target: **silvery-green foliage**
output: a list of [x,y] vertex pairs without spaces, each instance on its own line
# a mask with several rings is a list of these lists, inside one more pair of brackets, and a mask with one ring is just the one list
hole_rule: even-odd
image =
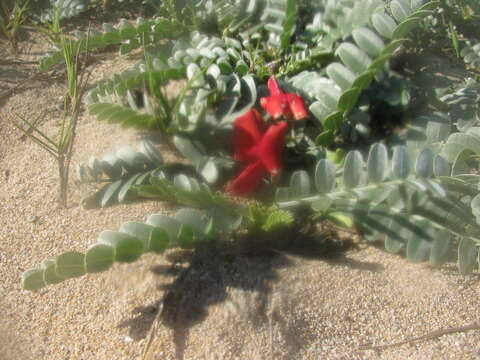
[[[173,39],[183,34],[184,29],[176,27],[172,22],[164,18],[156,18],[152,20],[147,20],[140,17],[133,24],[125,19],[121,19],[117,26],[113,26],[108,23],[103,23],[101,31],[91,29],[89,33],[77,32],[74,33],[75,39],[70,40],[70,43],[73,47],[73,52],[79,50],[83,52],[87,51],[87,46],[89,51],[100,49],[113,45],[120,45],[119,52],[122,55],[126,54],[133,50],[142,46],[148,46],[156,44],[162,40],[169,39]],[[43,72],[62,62],[62,50],[55,49],[55,50],[47,54],[40,62],[38,69]]]
[[351,144],[355,144],[359,142],[365,144],[370,144],[387,135],[393,134],[397,128],[404,126],[407,120],[404,115],[410,104],[411,92],[411,83],[391,71],[383,71],[377,74],[376,78],[361,94],[355,107],[345,114],[343,120],[339,134],[342,136],[344,142]]
[[298,9],[296,0],[287,0],[282,2],[271,0],[267,0],[266,3],[267,3],[262,15],[261,21],[265,23],[264,27],[268,34],[268,43],[274,47],[278,47],[283,50],[287,50],[290,45],[290,41],[295,32],[297,17],[297,13]]
[[448,105],[448,112],[452,119],[455,119],[455,125],[459,131],[464,132],[473,126],[478,125],[480,118],[480,86],[476,81],[470,78],[456,90],[441,97],[440,100],[444,102]]
[[480,42],[472,40],[467,40],[464,46],[460,52],[460,54],[463,58],[464,61],[470,66],[475,69],[480,69]]
[[[186,68],[187,78],[191,83],[192,92],[185,97],[179,107],[179,114],[177,126],[184,131],[193,131],[199,126],[206,122],[219,127],[230,127],[233,120],[253,106],[257,98],[256,85],[254,79],[250,74],[253,66],[250,52],[246,51],[239,40],[227,37],[222,39],[215,37],[211,37],[197,33],[193,33],[190,41],[177,41],[172,50],[172,55],[166,62],[172,68]],[[206,109],[213,107],[214,104],[216,109],[213,113],[209,114]]]
[[89,208],[96,205],[103,207],[111,205],[118,202],[120,203],[136,197],[135,187],[146,183],[154,170],[163,165],[163,159],[160,153],[151,142],[146,140],[139,144],[138,151],[127,145],[121,147],[115,151],[107,154],[101,158],[91,157],[86,164],[77,164],[76,170],[77,178],[80,182],[88,182],[107,183],[97,193],[89,197],[93,203],[89,204]]
[[[322,145],[331,143],[335,134],[341,130],[344,115],[355,106],[361,93],[372,81],[378,71],[382,70],[385,65],[398,47],[405,41],[405,36],[429,14],[431,8],[436,6],[437,2],[429,2],[423,5],[418,2],[410,4],[409,0],[393,0],[392,4],[402,10],[402,13],[395,11],[392,17],[383,12],[376,12],[369,18],[370,22],[363,26],[355,27],[352,31],[353,42],[348,41],[342,42],[336,47],[335,53],[341,62],[333,62],[328,65],[326,71],[328,77],[324,77],[319,71],[304,71],[290,79],[291,85],[311,101],[310,110],[319,124],[324,130],[317,140]],[[364,14],[368,18],[370,14]]]
[[[208,21],[217,23],[209,25],[216,25],[222,29],[227,29],[231,32],[240,30],[246,23],[257,22],[262,13],[265,6],[265,0],[259,0],[193,0],[191,16],[193,17],[193,22],[202,27],[208,27]],[[188,10],[183,12],[184,16],[188,14]]]
[[[89,247],[86,253],[73,251],[64,253],[54,259],[46,259],[39,268],[27,270],[22,276],[21,286],[27,290],[36,290],[45,286],[90,273],[106,271],[116,262],[134,262],[145,252],[163,253],[167,248],[190,248],[201,243],[216,241],[235,232],[242,225],[242,206],[233,203],[221,194],[215,193],[204,183],[198,181],[193,177],[180,173],[170,175],[161,167],[151,173],[147,184],[137,186],[135,190],[142,197],[168,201],[191,207],[179,209],[173,217],[162,214],[151,214],[145,222],[124,222],[118,231],[107,230],[100,233],[97,242]],[[262,225],[269,230],[293,222],[289,212],[272,209]]]
[[29,10],[32,16],[37,20],[41,22],[51,22],[56,16],[56,12],[59,11],[60,19],[66,19],[74,17],[86,11],[90,3],[90,0],[31,0],[29,3]]
[[[369,134],[367,112],[369,104],[358,101],[375,79],[378,83],[388,61],[405,42],[407,36],[440,3],[417,0],[391,0],[388,6],[379,0],[272,1],[268,0],[208,1],[191,1],[199,15],[207,14],[204,22],[193,23],[204,27],[213,18],[216,26],[222,25],[222,37],[193,31],[188,37],[173,40],[179,33],[167,19],[139,20],[135,25],[123,20],[118,28],[105,24],[103,32],[90,35],[91,48],[101,48],[111,44],[121,45],[121,54],[146,44],[147,60],[99,84],[88,96],[90,111],[100,119],[140,128],[165,127],[164,132],[172,137],[172,145],[194,166],[175,170],[162,162],[160,154],[144,143],[138,151],[126,147],[100,159],[93,158],[78,169],[79,177],[110,182],[101,202],[105,205],[132,195],[171,202],[189,207],[178,211],[173,218],[158,214],[150,216],[145,223],[127,222],[117,231],[102,231],[97,242],[85,253],[69,252],[43,262],[38,268],[26,271],[21,279],[23,288],[33,290],[87,273],[107,270],[115,262],[133,262],[148,250],[159,253],[170,247],[188,248],[198,243],[231,235],[249,221],[268,231],[293,222],[292,213],[285,209],[309,206],[315,215],[334,213],[353,219],[368,240],[383,240],[387,250],[394,253],[403,252],[413,262],[429,261],[434,266],[442,265],[456,250],[460,273],[467,274],[477,266],[480,225],[480,206],[478,164],[480,153],[480,128],[478,124],[478,92],[474,82],[441,98],[446,110],[412,118],[405,132],[394,135],[392,149],[381,143],[375,143],[365,152],[354,150],[347,153],[341,165],[324,158],[319,160],[314,169],[297,170],[291,174],[288,186],[278,189],[276,200],[278,205],[256,212],[250,207],[241,209],[226,196],[210,187],[220,177],[221,159],[205,149],[198,139],[214,135],[230,129],[234,119],[254,105],[258,97],[256,80],[262,80],[276,68],[264,63],[271,60],[272,53],[285,55],[277,73],[288,77],[283,90],[298,91],[311,103],[310,111],[322,132],[317,139],[317,145],[329,145],[346,124],[355,127],[355,132]],[[184,80],[185,86],[170,104],[158,89],[176,80]],[[334,54],[337,59],[320,70],[322,56]],[[53,53],[42,65],[46,69],[59,62]],[[304,24],[299,15],[303,5],[312,12]],[[86,50],[86,40],[79,37],[75,49]],[[160,40],[166,40],[161,49],[155,47]],[[401,96],[391,101],[402,101]]]
[[222,208],[226,208],[231,207],[230,201],[222,194],[214,192],[206,182],[194,176],[183,173],[169,173],[168,168],[164,169],[161,168],[153,172],[149,178],[148,184],[137,186],[135,190],[138,195],[145,198],[155,199],[172,202],[181,205],[203,209]]
[[[475,185],[480,180],[479,176],[460,171],[460,163],[467,160],[456,156],[452,165],[450,146],[456,134],[451,134],[447,141],[425,142],[423,148],[411,146],[397,145],[390,154],[386,146],[380,143],[372,145],[367,155],[356,150],[348,152],[342,165],[335,165],[327,159],[323,159],[318,162],[314,172],[299,171],[292,174],[290,184],[287,188],[280,188],[277,193],[277,201],[280,208],[289,208],[310,203],[312,210],[320,212],[333,211],[349,214],[363,231],[366,238],[370,240],[376,240],[383,237],[387,251],[398,252],[403,249],[410,260],[416,262],[429,260],[431,264],[437,266],[447,261],[454,246],[458,247],[459,270],[464,274],[473,269],[471,262],[477,251],[480,239],[477,234],[480,229],[476,216],[480,212],[476,210],[478,196],[470,204],[469,200],[476,192]],[[480,132],[475,135],[470,132],[471,139],[458,139],[456,144],[471,148],[473,139],[480,143]],[[426,127],[434,122],[435,117],[425,118]],[[464,238],[476,245],[466,247]],[[473,249],[474,255],[467,255],[467,249]],[[480,145],[474,152],[480,155]],[[463,153],[462,149],[454,148],[458,152]]]
[[[156,126],[160,120],[173,130],[191,133],[204,126],[216,128],[230,128],[234,119],[253,106],[257,97],[256,84],[249,70],[252,66],[250,54],[244,50],[241,43],[236,39],[211,37],[195,32],[190,39],[183,39],[176,41],[171,49],[171,57],[160,53],[152,53],[151,66],[141,63],[101,83],[88,94],[86,100],[90,107],[90,111],[101,119],[113,122],[118,122],[125,126],[143,128],[150,128]],[[174,108],[168,110],[149,90],[148,83],[153,80],[160,87],[173,80],[186,80],[186,87],[176,96]],[[136,97],[141,96],[140,102]]]
[[172,247],[189,248],[200,242],[212,241],[222,229],[215,225],[215,218],[193,209],[184,208],[178,211],[172,218],[161,214],[154,214],[149,217],[146,222],[124,222],[118,231],[105,230],[99,234],[97,242],[89,247],[85,253],[73,251],[64,253],[53,259],[43,261],[39,268],[27,270],[22,276],[21,286],[27,290],[37,290],[50,284],[55,284],[68,279],[81,276],[85,274],[106,271],[116,262],[130,263],[136,260],[145,252],[163,253],[167,249]]
[[162,124],[170,127],[171,111],[169,104],[161,103],[157,97],[150,92],[149,84],[154,84],[159,87],[166,86],[168,82],[185,79],[186,75],[184,69],[167,69],[161,59],[154,59],[149,69],[143,64],[136,65],[102,82],[88,93],[85,100],[89,107],[90,113],[96,115],[99,120],[118,123],[123,126],[144,129],[160,128]]

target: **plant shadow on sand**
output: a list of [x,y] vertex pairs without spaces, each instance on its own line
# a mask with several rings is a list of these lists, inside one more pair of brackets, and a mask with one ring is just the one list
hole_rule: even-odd
[[[180,251],[171,253],[167,256],[172,265],[168,266],[160,265],[152,267],[151,271],[156,274],[175,276],[175,280],[169,284],[160,286],[165,290],[163,297],[149,305],[138,307],[133,310],[134,317],[119,324],[120,328],[128,327],[130,336],[137,341],[146,338],[156,319],[158,310],[162,307],[161,324],[173,330],[173,339],[177,359],[183,359],[190,329],[205,320],[210,306],[227,301],[229,289],[237,289],[255,293],[259,302],[253,310],[252,318],[263,323],[268,321],[269,297],[272,291],[272,286],[279,277],[278,270],[294,266],[295,258],[299,258],[323,261],[335,266],[340,266],[363,271],[376,272],[383,272],[383,266],[375,263],[359,261],[346,256],[345,251],[357,247],[351,238],[343,239],[329,235],[317,242],[296,239],[295,244],[277,247],[240,246],[240,248],[220,248],[216,246],[203,246],[190,251]],[[295,354],[305,346],[308,338],[301,339],[297,337],[288,350],[290,358],[295,358]],[[188,263],[187,267],[179,267],[178,263]],[[285,328],[286,336],[290,331]]]

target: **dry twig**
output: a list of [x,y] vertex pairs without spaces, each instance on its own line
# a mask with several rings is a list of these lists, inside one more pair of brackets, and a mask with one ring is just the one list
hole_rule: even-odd
[[480,323],[474,323],[468,325],[443,329],[436,330],[421,336],[411,338],[401,341],[393,343],[374,346],[376,345],[366,344],[360,346],[358,350],[383,350],[389,348],[403,345],[408,344],[414,342],[428,340],[440,337],[446,335],[456,333],[469,331],[474,330],[480,330]]

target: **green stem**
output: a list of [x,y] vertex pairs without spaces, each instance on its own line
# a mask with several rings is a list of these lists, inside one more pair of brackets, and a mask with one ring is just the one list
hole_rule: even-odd
[[342,197],[354,191],[358,191],[360,192],[365,191],[369,191],[377,189],[394,185],[398,185],[406,183],[406,180],[394,180],[385,183],[377,184],[373,184],[353,189],[348,189],[331,193],[311,196],[295,200],[283,202],[279,202],[278,205],[281,208],[286,208],[295,207],[303,203],[312,203],[326,197],[334,199]]

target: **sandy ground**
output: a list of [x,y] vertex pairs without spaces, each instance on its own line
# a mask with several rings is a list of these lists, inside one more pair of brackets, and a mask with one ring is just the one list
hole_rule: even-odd
[[[325,252],[322,248],[303,251],[250,253],[227,253],[206,248],[191,252],[170,251],[164,256],[146,255],[131,265],[117,265],[106,273],[85,276],[31,293],[20,289],[20,275],[26,269],[38,266],[42,260],[69,250],[85,250],[103,229],[117,230],[122,221],[144,220],[150,214],[172,210],[157,201],[114,206],[105,209],[85,210],[78,204],[89,188],[71,182],[69,208],[60,210],[55,202],[57,182],[55,164],[48,155],[9,126],[14,113],[30,118],[41,116],[41,128],[52,134],[60,115],[58,106],[64,91],[61,75],[30,84],[6,99],[0,99],[0,242],[0,360],[35,359],[79,359],[120,360],[141,359],[150,331],[154,333],[146,359],[480,359],[480,331],[461,332],[379,351],[358,349],[364,343],[384,344],[422,335],[435,330],[477,322],[480,305],[480,285],[477,273],[467,278],[457,275],[453,263],[440,270],[410,263],[398,256],[390,255],[378,248],[362,245],[348,250]],[[73,163],[86,161],[90,155],[99,156],[125,143],[135,144],[140,134],[99,122],[87,114],[82,114]],[[0,91],[24,77],[32,66],[24,63],[13,66],[0,65]],[[97,65],[94,80],[123,69],[132,61],[103,61]],[[19,57],[25,61],[36,60],[43,47],[34,45],[27,56]],[[161,303],[164,309],[155,322]]]

